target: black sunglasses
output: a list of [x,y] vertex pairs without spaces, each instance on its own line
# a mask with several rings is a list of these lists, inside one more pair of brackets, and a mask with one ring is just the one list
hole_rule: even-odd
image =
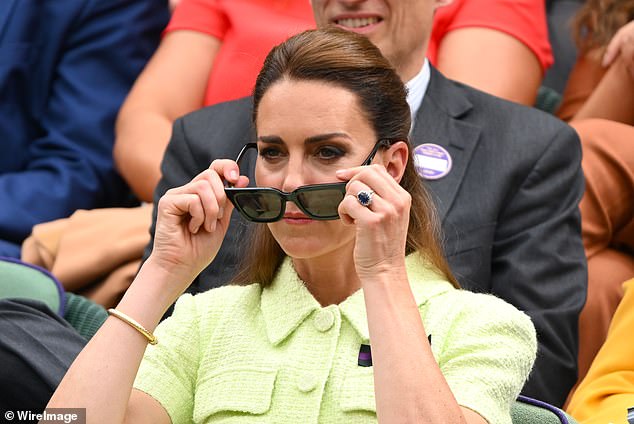
[[[228,198],[243,217],[248,221],[260,223],[276,222],[282,219],[285,212],[286,202],[291,201],[308,217],[315,220],[330,220],[339,219],[338,206],[345,196],[347,182],[337,182],[302,186],[289,193],[274,188],[262,187],[248,187],[244,188],[226,187],[225,192]],[[371,152],[360,166],[370,165],[380,147],[387,147],[399,140],[393,139],[381,139],[376,142]],[[241,150],[236,160],[239,166],[241,160],[249,149],[257,149],[257,143],[247,143]]]

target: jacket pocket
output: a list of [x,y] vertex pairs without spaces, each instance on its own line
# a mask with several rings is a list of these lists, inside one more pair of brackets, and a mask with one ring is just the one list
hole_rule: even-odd
[[492,247],[496,226],[496,222],[493,222],[462,230],[452,230],[453,226],[450,224],[446,226],[444,243],[446,255],[449,257],[456,255],[475,249],[483,247],[489,249]]
[[245,414],[260,415],[270,410],[273,391],[278,369],[270,368],[233,368],[220,370],[214,374],[207,377],[197,385],[195,396],[194,415],[194,422],[203,422],[212,415],[221,412],[235,413],[241,415]]
[[366,411],[376,413],[376,404],[374,388],[373,367],[360,367],[350,370],[346,375],[342,386],[340,399],[342,410],[347,412],[354,411]]
[[445,246],[446,257],[453,273],[463,288],[477,292],[490,291],[491,287],[492,252],[496,227],[496,222],[492,222],[463,230],[451,232],[451,225],[446,233]]

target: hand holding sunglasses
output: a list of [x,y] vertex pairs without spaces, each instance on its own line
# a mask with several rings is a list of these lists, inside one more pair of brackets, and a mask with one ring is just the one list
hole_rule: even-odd
[[381,165],[373,165],[345,169],[337,172],[337,177],[348,179],[347,194],[338,209],[343,223],[354,227],[356,232],[354,254],[354,261],[357,274],[363,284],[374,284],[386,270],[391,279],[395,270],[404,269],[404,261],[407,243],[412,197],[408,191],[401,186],[395,176],[399,171],[389,172],[387,168]]
[[212,261],[221,246],[230,222],[230,218],[233,207],[224,194],[224,182],[228,181],[239,187],[245,187],[248,183],[248,177],[239,175],[239,168],[234,161],[225,159],[212,162],[210,168],[200,173],[190,182],[182,186],[168,190],[160,200],[158,206],[154,244],[151,260],[160,264],[162,268],[179,275],[174,281],[190,281]]
[[[276,222],[283,218],[287,202],[292,201],[309,218],[317,220],[332,220],[340,218],[338,211],[339,205],[346,195],[346,182],[304,185],[289,193],[269,187],[251,187],[241,188],[229,187],[225,188],[225,193],[244,219],[252,222],[263,223]],[[376,142],[372,150],[361,166],[369,166],[380,147],[388,147],[396,140],[382,139]],[[257,149],[257,143],[248,143],[241,150],[236,160],[238,164],[249,149]]]

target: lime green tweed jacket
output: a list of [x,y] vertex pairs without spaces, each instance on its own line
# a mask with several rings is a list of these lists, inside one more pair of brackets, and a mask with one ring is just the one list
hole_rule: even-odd
[[[370,344],[363,293],[359,290],[339,305],[320,306],[298,277],[287,257],[270,288],[262,289],[259,285],[222,287],[195,296],[183,295],[178,301],[173,314],[155,330],[160,344],[148,346],[135,382],[135,388],[146,392],[163,405],[174,423],[365,423],[377,422],[372,367],[360,367],[358,363],[360,344]],[[536,337],[534,327],[526,315],[494,296],[458,290],[425,266],[418,256],[411,255],[407,258],[408,278],[427,333],[431,335],[432,351],[459,404],[477,412],[491,423],[511,423],[510,407],[527,378],[536,355]]]

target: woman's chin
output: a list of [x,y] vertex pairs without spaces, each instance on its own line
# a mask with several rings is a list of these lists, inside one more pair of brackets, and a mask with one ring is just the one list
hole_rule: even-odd
[[[269,228],[272,234],[282,249],[288,256],[298,259],[304,259],[318,257],[326,255],[335,251],[339,251],[344,245],[353,244],[354,236],[354,229],[351,227],[345,227],[338,221],[313,221],[313,224],[305,225],[288,225],[282,221],[274,224],[269,224]],[[322,223],[327,225],[318,225]]]
[[324,252],[325,243],[323,241],[315,240],[311,240],[311,237],[305,237],[301,238],[290,238],[278,239],[278,243],[287,256],[297,259],[305,259],[318,256]]

